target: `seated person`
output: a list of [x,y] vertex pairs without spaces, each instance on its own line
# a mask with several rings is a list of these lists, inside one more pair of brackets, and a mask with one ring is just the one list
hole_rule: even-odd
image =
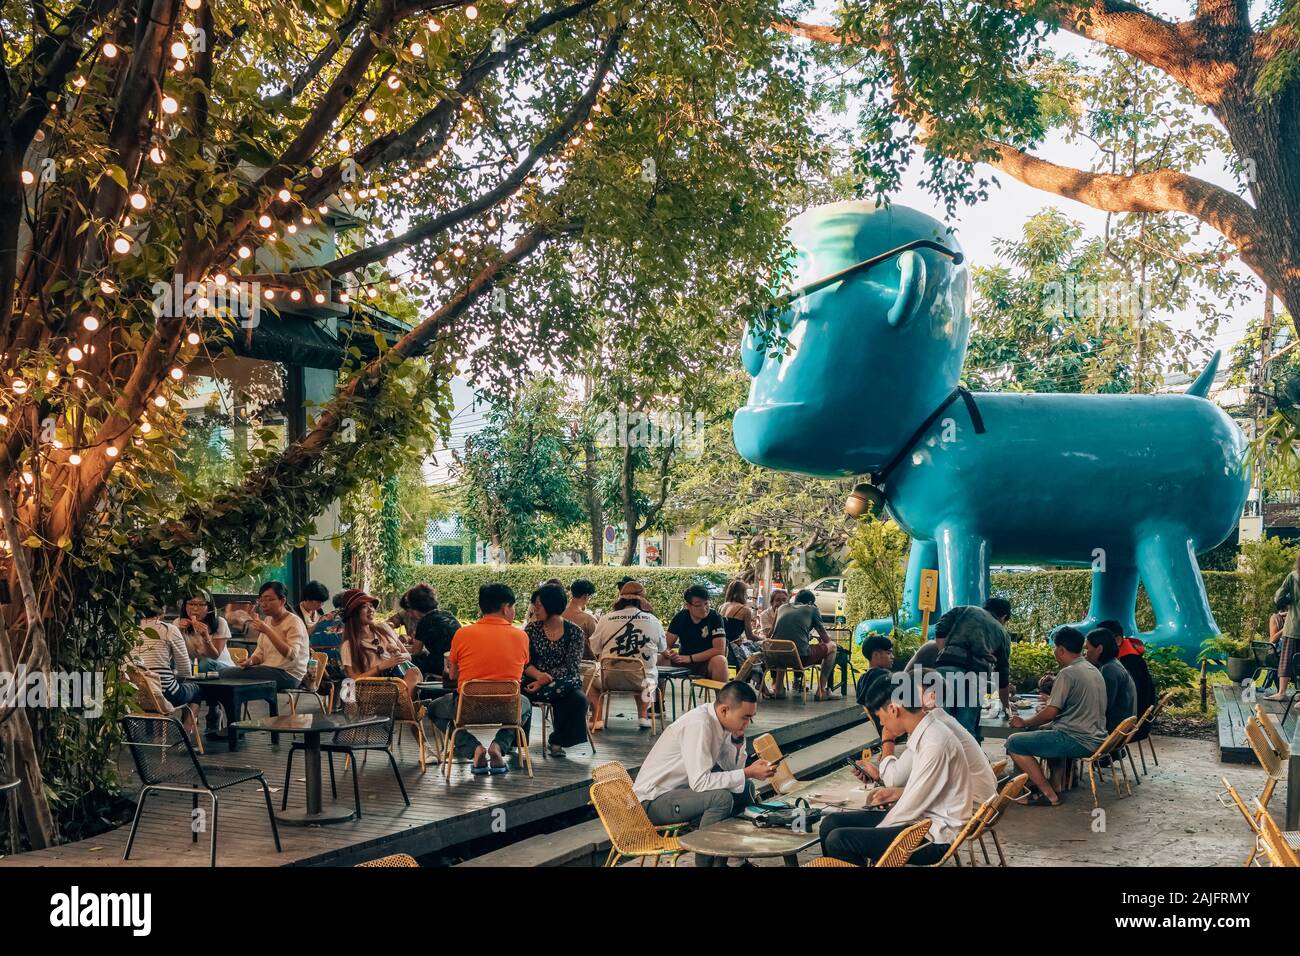
[[[477,622],[460,627],[453,638],[445,679],[455,680],[459,689],[469,680],[520,682],[529,654],[528,635],[514,624],[515,596],[509,587],[499,582],[480,586],[478,600],[482,614]],[[472,760],[471,773],[475,775],[504,774],[510,770],[505,757],[516,745],[516,735],[514,729],[501,729],[486,749],[470,732],[461,732],[456,739],[456,756]],[[432,717],[443,734],[448,733],[456,712],[458,694],[449,694],[433,702]],[[529,732],[531,720],[531,704],[526,696],[521,696],[520,722],[525,735]]]
[[[646,757],[635,779],[634,790],[654,825],[685,822],[701,829],[740,813],[750,803],[749,779],[768,780],[776,773],[776,766],[760,758],[746,767],[745,733],[757,710],[757,692],[747,683],[731,680],[718,692],[714,701],[701,704],[667,726]],[[726,866],[726,859],[697,855],[696,862],[700,867]]]
[[132,658],[139,666],[157,675],[163,696],[168,703],[184,711],[184,721],[188,727],[197,708],[193,710],[188,706],[200,695],[198,683],[185,679],[191,676],[192,664],[186,643],[177,627],[165,621],[160,610],[141,621],[139,634],[132,652]]
[[347,589],[334,594],[330,601],[334,610],[322,616],[310,630],[310,651],[326,653],[330,669],[338,668],[338,673],[330,675],[338,679],[343,675],[339,664],[340,656],[340,646],[343,640],[343,622],[341,610],[350,595],[357,593],[357,589]]
[[[589,643],[591,651],[598,661],[614,657],[639,657],[644,664],[646,688],[658,687],[657,661],[667,646],[662,624],[651,611],[644,587],[639,582],[631,581],[623,586],[613,609],[600,619]],[[601,731],[604,726],[599,709],[601,690],[600,675],[598,669],[587,694],[593,716],[592,731]],[[643,693],[636,698],[639,727],[648,729],[653,725],[648,715],[649,702]]]
[[[231,636],[230,630],[225,620],[217,615],[214,605],[207,593],[201,590],[195,590],[182,606],[182,613],[175,623],[185,641],[192,660],[197,661],[199,673],[214,672],[235,666],[227,647]],[[218,728],[219,710],[214,702],[209,704],[205,725],[206,732],[215,734]]]
[[1048,702],[1038,713],[1028,719],[1012,715],[1008,724],[1015,729],[1034,730],[1028,733],[1013,733],[1006,740],[1006,751],[1021,772],[1027,773],[1035,791],[1027,801],[1028,805],[1059,805],[1060,797],[1043,773],[1038,759],[1076,759],[1091,755],[1106,738],[1106,684],[1100,672],[1083,656],[1084,635],[1074,628],[1062,625],[1052,632],[1055,658],[1060,667],[1053,682]]
[[[804,665],[821,665],[821,679],[816,700],[829,700],[832,696],[830,689],[838,650],[837,645],[829,637],[816,606],[816,596],[812,591],[806,589],[798,591],[792,602],[779,610],[770,639],[793,642]],[[777,697],[784,696],[784,671],[774,668],[774,682],[777,688]],[[817,632],[820,642],[814,646],[810,640],[813,631]]]
[[[937,710],[925,711],[920,700],[909,694],[895,695],[892,687],[882,682],[874,687],[865,707],[879,719],[886,735],[895,738],[908,733],[911,766],[902,790],[882,788],[869,793],[870,809],[833,813],[822,819],[819,834],[823,855],[860,865],[877,860],[906,826],[926,819],[932,823],[926,839],[911,856],[911,863],[926,865],[939,862],[971,814],[972,789],[967,760],[960,740]],[[897,801],[886,811],[877,805]]]
[[[1098,627],[1106,628],[1115,636],[1118,660],[1133,681],[1135,690],[1135,714],[1140,716],[1156,703],[1158,696],[1157,690],[1144,657],[1145,649],[1143,642],[1138,637],[1125,637],[1122,625],[1113,619],[1099,622]],[[1150,733],[1150,723],[1146,722],[1137,732],[1133,740],[1146,740]]]
[[420,671],[411,661],[411,655],[394,631],[386,624],[376,619],[378,599],[360,590],[348,590],[346,602],[341,610],[345,637],[340,646],[340,663],[347,677],[355,680],[374,677],[399,678],[406,684],[414,700],[417,685],[423,677]]
[[588,706],[580,666],[586,637],[580,626],[565,618],[567,603],[565,590],[562,586],[546,585],[534,592],[530,601],[533,608],[533,621],[525,627],[529,645],[529,659],[524,669],[525,691],[531,701],[544,701],[551,706],[554,720],[550,739],[545,742],[550,756],[565,757],[565,747],[585,742]]
[[259,635],[255,650],[243,663],[219,671],[219,677],[274,682],[278,691],[299,688],[306,674],[309,655],[309,640],[303,620],[289,609],[286,588],[280,581],[268,581],[259,590],[258,605],[263,617],[250,617],[248,627]]
[[667,663],[688,667],[694,676],[725,682],[728,678],[725,644],[725,628],[719,614],[710,607],[708,591],[702,586],[695,585],[686,589],[683,595],[685,607],[674,616],[667,629]]
[[941,637],[936,633],[933,639],[924,640],[918,649],[909,659],[904,667],[904,671],[911,672],[923,668],[930,669],[936,666],[936,662],[946,643],[945,637]]
[[[938,673],[932,670],[919,672],[902,685],[895,685],[900,695],[920,696],[923,708],[927,713],[931,712],[951,730],[960,742],[970,779],[972,809],[978,808],[996,793],[997,782],[988,758],[977,740],[945,710],[936,706],[937,698],[932,677],[928,683],[925,675]],[[909,746],[901,756],[896,754],[896,737],[882,730],[881,743],[881,758],[878,767],[870,763],[856,764],[855,769],[861,779],[880,782],[884,787],[897,790],[905,785],[911,772],[915,751]]]
[[564,614],[565,619],[575,623],[584,633],[583,659],[590,659],[588,647],[597,625],[597,618],[587,610],[588,604],[596,592],[596,587],[590,580],[580,578],[573,581],[570,587],[570,595]]
[[1107,695],[1105,726],[1108,733],[1128,717],[1135,715],[1136,701],[1136,689],[1132,679],[1117,657],[1117,643],[1111,631],[1099,627],[1089,632],[1085,641],[1085,656],[1100,672],[1105,683]]
[[779,588],[773,588],[769,595],[768,606],[757,617],[757,633],[760,640],[770,639],[775,625],[776,617],[781,607],[788,603],[789,595],[785,589]]
[[[889,638],[879,634],[872,633],[863,641],[862,648],[863,655],[870,668],[858,680],[856,687],[856,698],[859,704],[863,705],[868,697],[871,689],[879,681],[889,682],[892,676],[894,659],[893,645]],[[875,720],[874,715],[870,715],[874,724]],[[877,731],[882,730],[877,722]]]
[[409,633],[414,633],[409,645],[412,659],[428,680],[441,677],[446,653],[450,651],[451,643],[460,624],[454,615],[440,608],[434,588],[427,584],[419,584],[407,591],[402,599]]
[[323,606],[331,598],[328,589],[322,582],[311,580],[303,587],[298,606],[298,612],[301,617],[308,632],[324,617]]

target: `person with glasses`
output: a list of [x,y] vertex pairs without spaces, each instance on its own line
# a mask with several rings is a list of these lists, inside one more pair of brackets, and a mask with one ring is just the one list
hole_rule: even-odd
[[[216,613],[215,607],[206,592],[198,590],[183,603],[181,616],[174,622],[184,640],[192,660],[197,662],[199,673],[216,672],[235,666],[228,649],[231,633],[227,622]],[[219,714],[217,705],[210,702],[205,721],[205,733],[216,734],[218,730]]]
[[258,597],[258,607],[261,616],[251,617],[248,627],[259,634],[255,650],[244,662],[218,672],[221,678],[267,681],[274,682],[278,691],[298,688],[306,675],[309,655],[309,641],[304,621],[289,608],[286,587],[280,581],[269,581],[262,585]]

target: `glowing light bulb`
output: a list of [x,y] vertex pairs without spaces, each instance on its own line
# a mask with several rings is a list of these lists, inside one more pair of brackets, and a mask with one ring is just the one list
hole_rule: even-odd
[[173,367],[169,373],[172,379],[179,381],[183,378],[184,373],[182,369],[178,367]]
[[263,294],[265,299],[270,300],[274,299],[274,290],[267,289]]
[[418,57],[422,56],[424,51],[423,45],[417,41],[413,41],[410,46],[410,51],[413,56]]
[[351,150],[351,143],[349,138],[345,137],[341,137],[336,144],[339,151],[346,153]]
[[329,210],[327,204],[320,204],[317,208],[318,213],[322,215],[327,214]]
[[184,60],[189,52],[188,45],[182,41],[178,40],[171,44],[169,49],[172,56],[178,60]]
[[251,249],[245,245],[241,245],[238,249],[237,253],[240,259],[245,259],[251,257],[252,253]]
[[87,315],[83,320],[82,324],[85,329],[92,332],[98,329],[100,324],[99,320],[94,315]]
[[139,192],[131,194],[129,198],[130,205],[135,209],[142,210],[146,208],[148,204],[147,196]]
[[167,402],[166,398],[161,395],[155,396],[154,402],[155,406],[161,408],[166,406]]
[[202,5],[202,0],[185,0],[186,7],[192,10],[199,10]]
[[215,284],[219,286],[224,286],[227,281],[227,276],[223,273],[218,273],[214,278]]
[[445,269],[445,262],[441,259],[437,259],[434,264],[435,269],[441,271]]
[[291,291],[290,296],[291,300],[296,302],[301,299],[301,292],[295,289]]
[[106,42],[102,48],[102,52],[105,57],[111,59],[115,58],[118,55],[119,49],[113,42]]
[[149,155],[150,161],[157,165],[161,165],[166,159],[166,152],[159,147],[155,146],[150,149]]
[[182,28],[184,33],[188,36],[194,36],[197,31],[194,25],[188,21],[184,23]]
[[372,123],[376,120],[378,115],[376,110],[371,107],[367,107],[362,114],[364,120],[368,123]]
[[278,198],[283,202],[288,202],[292,197],[291,192],[286,188],[282,188],[277,194]]
[[12,383],[12,388],[15,394],[22,395],[26,393],[28,389],[28,383],[22,379],[15,379]]
[[395,74],[389,74],[386,79],[386,84],[393,90],[397,90],[400,86],[400,80]]
[[80,465],[82,460],[79,454],[74,453],[70,455],[68,460],[71,465],[75,466]]
[[325,303],[326,299],[324,293],[316,293],[314,296],[314,301],[319,304]]
[[435,18],[431,18],[427,21],[426,25],[430,32],[435,33],[441,31],[441,23]]
[[258,217],[258,225],[267,230],[271,227],[272,223],[271,217],[265,213]]
[[124,236],[119,236],[114,240],[113,247],[116,252],[120,254],[125,254],[129,252],[131,248],[131,243],[129,239]]
[[73,84],[75,88],[80,89],[84,88],[87,82],[84,76],[79,75],[73,80]]
[[101,291],[107,294],[111,294],[117,291],[113,283],[107,280],[101,280],[100,285]]
[[176,113],[179,108],[178,101],[169,95],[162,98],[161,107],[164,113],[171,115]]
[[187,341],[190,345],[195,346],[199,344],[201,340],[199,335],[195,332],[190,332],[187,336]]
[[298,228],[296,224],[289,224],[286,230],[288,234],[296,234]]
[[180,73],[185,71],[185,60],[178,59],[173,61],[172,67],[173,71]]
[[145,434],[146,434],[152,431],[152,424],[146,421],[140,425],[140,431]]
[[110,445],[105,450],[106,457],[115,458],[119,455],[119,450],[116,446]]
[[35,177],[32,171],[24,169],[21,173],[21,179],[23,184],[28,186],[33,185],[35,181]]
[[345,303],[350,302],[350,295],[345,291],[339,293],[339,298],[340,302]]
[[80,361],[84,356],[84,354],[80,348],[76,346],[71,346],[67,351],[67,357],[73,362]]

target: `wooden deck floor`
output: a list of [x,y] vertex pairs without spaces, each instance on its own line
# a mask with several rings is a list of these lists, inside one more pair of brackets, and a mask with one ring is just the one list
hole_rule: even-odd
[[[386,759],[373,754],[361,772],[363,819],[325,827],[279,827],[284,852],[276,854],[262,796],[254,783],[221,792],[218,834],[218,866],[349,865],[399,851],[420,856],[586,806],[591,767],[615,759],[635,771],[656,739],[637,728],[633,712],[625,704],[620,718],[617,698],[608,729],[597,735],[595,758],[586,745],[571,749],[566,759],[542,759],[539,720],[534,720],[531,739],[535,776],[530,779],[521,767],[502,777],[472,777],[465,763],[455,765],[449,785],[434,763],[421,776],[415,744],[407,734],[395,754],[413,805],[405,807]],[[89,840],[1,859],[0,866],[207,866],[209,841],[205,832],[196,844],[191,841],[189,797],[164,793],[151,796],[129,861],[121,860],[129,829],[127,825]],[[798,700],[762,703],[750,731],[750,739],[770,731],[783,747],[860,723],[863,713],[850,696],[847,700],[804,704]],[[226,754],[224,745],[214,744],[202,762],[221,767],[255,767],[264,771],[275,807],[279,807],[290,738],[273,748],[268,734],[250,733],[238,753]],[[306,796],[299,756],[290,790],[290,806],[301,806]],[[126,750],[118,757],[125,788],[132,792],[140,787]],[[339,774],[339,802],[351,807],[350,776]]]
[[[1217,709],[1220,758],[1223,762],[1258,764],[1245,735],[1245,724],[1254,714],[1256,703],[1260,704],[1280,722],[1286,703],[1264,700],[1265,694],[1259,692],[1253,702],[1243,702],[1242,697],[1242,688],[1234,684],[1214,686],[1214,693]],[[1296,721],[1300,716],[1300,704],[1296,705],[1288,716],[1283,731],[1289,737],[1296,729]]]

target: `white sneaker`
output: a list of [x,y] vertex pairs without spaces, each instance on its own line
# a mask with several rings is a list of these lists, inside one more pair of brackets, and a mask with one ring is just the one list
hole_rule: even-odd
[[650,729],[652,726],[652,720],[648,717],[643,717],[638,720],[639,727],[645,729]]

